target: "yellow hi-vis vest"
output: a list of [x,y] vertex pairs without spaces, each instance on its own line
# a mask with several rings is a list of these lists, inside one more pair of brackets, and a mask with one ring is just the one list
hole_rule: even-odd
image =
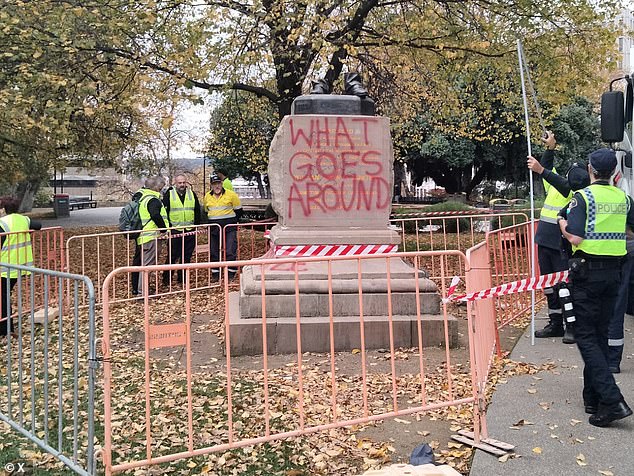
[[[142,245],[156,239],[161,234],[157,230],[158,228],[152,219],[148,210],[148,203],[151,198],[156,198],[160,201],[161,196],[159,192],[147,189],[142,189],[143,194],[139,201],[139,214],[142,225],[142,230],[137,240],[137,244]],[[168,223],[168,219],[165,207],[161,204],[161,211],[160,213],[166,223]]]
[[[571,191],[568,196],[564,196],[553,186],[543,179],[546,196],[543,206],[540,213],[540,221],[557,224],[557,216],[559,211],[568,204],[573,195]],[[554,168],[552,172],[556,172]]]
[[[4,242],[0,251],[0,263],[16,264],[26,266],[33,266],[33,258],[30,231],[30,218],[19,214],[10,214],[0,219],[0,225],[6,234]],[[0,267],[0,274],[2,278],[17,278],[19,274],[26,275],[30,274],[30,272],[11,269],[4,267]]]
[[573,252],[579,250],[592,255],[609,256],[624,256],[626,252],[626,222],[629,205],[626,193],[616,187],[608,185],[591,185],[580,191],[586,205],[586,219],[585,236],[579,246],[572,246]]
[[237,217],[236,216],[235,210],[241,208],[241,203],[239,197],[235,192],[228,190],[224,190],[222,194],[217,198],[212,192],[207,192],[203,200],[205,210],[208,216],[208,220],[212,221],[233,218]]
[[172,188],[170,191],[169,201],[170,199],[169,221],[171,226],[182,230],[189,226],[193,225],[195,217],[194,211],[195,207],[195,202],[193,192],[189,189],[186,190],[184,202],[182,202],[176,190]]

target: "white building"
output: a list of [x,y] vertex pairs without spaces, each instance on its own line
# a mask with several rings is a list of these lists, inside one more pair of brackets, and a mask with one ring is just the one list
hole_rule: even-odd
[[618,17],[618,21],[622,30],[622,34],[618,39],[618,48],[619,56],[617,60],[617,69],[628,74],[633,72],[634,60],[633,62],[634,48],[634,40],[633,36],[634,30],[634,13],[629,9],[624,8]]

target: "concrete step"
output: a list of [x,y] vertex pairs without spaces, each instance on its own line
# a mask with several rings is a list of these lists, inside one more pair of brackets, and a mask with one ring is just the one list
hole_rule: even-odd
[[[231,355],[262,355],[262,317],[241,318],[239,293],[230,293],[229,303],[230,325],[230,343]],[[266,322],[267,344],[268,354],[297,353],[297,325],[295,317],[267,317]],[[313,352],[322,353],[330,351],[330,318],[325,316],[300,317],[302,352]],[[359,314],[355,316],[341,316],[333,317],[334,346],[336,351],[350,351],[361,346],[361,330]],[[382,316],[364,316],[365,349],[390,348],[389,320],[386,307]],[[395,347],[418,347],[418,321],[415,313],[411,315],[392,315],[393,343]],[[421,314],[421,322],[423,347],[428,347],[444,345],[445,320],[441,314]],[[458,346],[458,324],[455,317],[448,315],[449,347]]]

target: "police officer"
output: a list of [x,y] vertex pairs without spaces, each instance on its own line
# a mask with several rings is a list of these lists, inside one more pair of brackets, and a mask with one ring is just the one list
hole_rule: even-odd
[[[133,259],[133,266],[148,266],[156,264],[159,251],[157,238],[166,232],[159,230],[167,228],[169,223],[166,211],[161,200],[161,191],[166,183],[162,176],[154,176],[146,179],[145,186],[135,193],[135,196],[140,193],[139,204],[139,214],[141,221],[142,229],[136,241],[135,255]],[[139,285],[139,273],[132,273],[132,294],[137,295],[141,294],[141,288]]]
[[[535,241],[537,245],[538,261],[541,274],[549,274],[567,269],[567,262],[562,255],[560,249],[561,234],[557,225],[557,213],[568,204],[572,195],[569,187],[565,195],[556,187],[551,185],[547,177],[557,174],[553,171],[554,155],[556,144],[555,135],[548,130],[544,142],[546,148],[539,162],[532,157],[528,158],[527,164],[530,169],[541,175],[544,180],[544,187],[546,191],[546,197],[540,214],[540,218],[535,235]],[[561,306],[556,287],[544,288],[544,293],[547,298],[549,323],[542,329],[535,331],[535,338],[564,337],[563,343],[574,343],[574,337],[570,329],[565,333]]]
[[584,377],[583,397],[586,413],[590,413],[589,424],[602,427],[631,415],[632,411],[626,403],[608,367],[608,324],[614,308],[621,275],[621,262],[626,253],[625,239],[627,226],[634,227],[634,207],[631,199],[621,190],[608,183],[617,165],[616,155],[613,150],[604,148],[590,154],[588,169],[591,179],[591,185],[576,193],[568,206],[567,219],[559,216],[559,223],[562,234],[572,244],[573,258],[569,261],[572,298],[576,314],[575,334],[578,347],[585,364],[583,373]]
[[[206,193],[203,199],[203,204],[204,210],[207,214],[208,222],[213,225],[220,225],[210,227],[210,261],[215,262],[220,261],[220,233],[224,233],[224,237],[226,241],[224,245],[226,261],[235,261],[237,254],[237,227],[228,225],[236,224],[242,215],[242,208],[240,200],[237,194],[230,190],[223,189],[223,181],[217,174],[210,175],[211,191]],[[218,280],[220,276],[220,269],[215,267],[212,271],[212,280]],[[233,278],[237,272],[237,268],[233,267],[228,267],[228,275],[229,279]]]
[[[181,263],[189,263],[196,244],[196,236],[192,234],[183,236],[183,233],[193,230],[192,226],[201,224],[201,213],[198,198],[188,185],[187,179],[184,175],[180,174],[174,177],[174,185],[167,190],[163,197],[163,204],[167,213],[170,224],[173,228],[171,231],[170,246],[167,257],[166,264]],[[163,284],[168,286],[170,279],[170,271],[163,271]],[[182,271],[177,272],[179,281],[183,282]]]
[[[10,197],[4,197],[0,205],[7,214],[0,219],[0,262],[28,266],[33,266],[33,257],[30,230],[41,230],[41,223],[18,213],[20,201]],[[24,276],[32,273],[9,268],[0,268],[0,276],[1,298],[0,305],[1,309],[0,332],[0,337],[7,336],[10,332],[14,332],[14,322],[7,318],[10,314],[10,294],[20,275]]]

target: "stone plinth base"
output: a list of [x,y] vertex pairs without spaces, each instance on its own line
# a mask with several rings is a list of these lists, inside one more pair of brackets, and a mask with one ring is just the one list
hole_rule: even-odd
[[[232,356],[243,355],[262,355],[262,318],[241,317],[240,292],[230,293],[230,347]],[[267,317],[267,354],[277,354],[294,353],[298,351],[296,335],[296,317],[285,317],[279,318]],[[330,320],[328,316],[312,317],[302,316],[300,320],[301,332],[301,352],[327,353],[331,351],[330,332]],[[355,316],[339,316],[333,318],[335,351],[348,351],[361,347],[359,314]],[[388,316],[364,316],[365,349],[390,348]],[[394,347],[418,347],[418,326],[416,316],[392,315]],[[439,314],[424,314],[420,316],[423,341],[423,347],[430,347],[444,345],[444,323],[443,316]],[[457,321],[453,316],[448,316],[449,344],[452,348],[458,345]]]
[[[299,310],[303,352],[329,352],[331,348],[330,335],[330,316],[332,312],[334,331],[334,346],[336,351],[348,351],[361,347],[360,314],[364,316],[365,349],[390,348],[389,316],[391,307],[394,347],[418,347],[418,329],[417,314],[421,315],[423,346],[444,345],[444,320],[440,314],[440,298],[435,284],[427,278],[425,272],[416,270],[399,258],[380,257],[375,259],[333,261],[330,265],[330,281],[327,262],[303,262],[274,265],[245,267],[241,274],[241,291],[230,295],[231,355],[262,354],[262,324],[263,306],[262,291],[264,287],[268,354],[297,352],[296,331],[296,308]],[[457,346],[457,321],[451,316],[448,320],[450,347]]]

